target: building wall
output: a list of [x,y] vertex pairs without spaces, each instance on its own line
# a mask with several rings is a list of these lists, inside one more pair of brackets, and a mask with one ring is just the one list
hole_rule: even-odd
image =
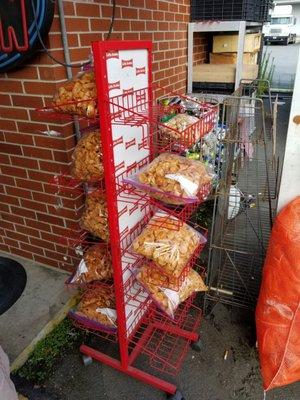
[[[56,195],[58,188],[51,184],[55,174],[67,173],[75,143],[72,124],[63,124],[56,120],[46,122],[34,109],[48,105],[59,83],[66,79],[65,68],[56,64],[43,53],[39,53],[23,68],[0,75],[0,191],[0,250],[27,258],[43,264],[70,270],[74,265],[76,254],[70,250],[66,251],[62,238],[66,237],[79,219],[84,196],[79,192],[65,191],[62,197]],[[152,40],[154,52],[153,57],[153,75],[154,81],[172,90],[185,91],[186,86],[187,40],[187,26],[189,19],[189,8],[190,0],[171,0],[167,1],[145,0],[119,0],[116,12],[116,18],[112,39],[137,40]],[[64,1],[64,7],[72,62],[86,60],[90,52],[90,42],[94,40],[104,40],[109,27],[112,10],[109,0],[85,1]],[[47,44],[55,57],[63,61],[63,55],[59,19],[56,13]],[[199,64],[205,57],[205,38],[198,37],[195,58]],[[57,136],[49,136],[49,131],[59,132]]]

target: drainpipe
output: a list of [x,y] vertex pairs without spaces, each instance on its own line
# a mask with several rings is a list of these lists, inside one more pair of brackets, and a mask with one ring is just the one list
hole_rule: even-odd
[[[61,33],[63,48],[65,63],[69,65],[71,64],[70,53],[68,43],[66,27],[65,20],[65,16],[63,6],[63,0],[57,0],[58,6],[58,11],[61,29]],[[77,117],[74,117],[74,123],[75,133],[77,141],[79,140],[81,136],[80,133],[80,129]],[[66,69],[67,77],[70,81],[73,77],[72,69],[70,66],[66,66]]]

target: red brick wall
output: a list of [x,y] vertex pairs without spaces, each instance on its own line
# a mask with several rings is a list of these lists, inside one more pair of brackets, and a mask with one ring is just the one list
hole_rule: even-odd
[[[63,207],[57,208],[59,198],[55,195],[56,189],[48,184],[54,174],[66,171],[74,145],[74,137],[69,125],[63,126],[54,121],[50,124],[41,119],[34,110],[45,105],[50,101],[58,83],[66,78],[65,69],[55,64],[44,54],[39,53],[25,67],[0,75],[0,216],[0,250],[27,258],[43,264],[68,269],[73,267],[75,254],[69,251],[61,244],[61,238],[80,216],[80,208],[82,204],[82,195],[64,191],[62,199]],[[186,87],[187,40],[187,24],[189,20],[189,0],[170,0],[166,1],[146,0],[118,0],[113,39],[152,40],[154,48],[153,65],[154,80],[162,86],[169,86],[176,90],[184,91]],[[64,1],[67,30],[72,62],[84,60],[89,56],[91,40],[104,39],[110,24],[111,11],[110,0],[94,1],[85,1]],[[63,60],[59,20],[56,14],[47,43],[54,56]],[[195,58],[198,64],[205,59],[205,45],[200,37],[197,42]],[[57,137],[50,137],[41,132],[50,130],[57,131],[61,134]]]

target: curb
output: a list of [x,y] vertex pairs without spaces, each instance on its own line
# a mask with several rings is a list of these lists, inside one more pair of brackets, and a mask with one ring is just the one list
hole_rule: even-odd
[[[71,308],[75,306],[78,301],[78,295],[74,295],[74,296],[70,298],[67,302],[53,318],[48,322],[31,342],[17,357],[11,364],[10,370],[12,372],[20,368],[27,360],[29,356],[34,349],[37,343],[52,331],[66,316],[68,312]],[[27,400],[25,396],[19,395],[19,400]]]

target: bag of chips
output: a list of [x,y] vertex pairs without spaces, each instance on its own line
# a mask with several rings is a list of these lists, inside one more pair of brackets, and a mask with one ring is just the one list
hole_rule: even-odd
[[104,170],[102,162],[102,149],[99,129],[95,129],[95,130],[85,133],[78,142],[74,151],[72,155],[72,159],[71,172],[72,177],[78,180],[86,182],[91,181],[98,181],[103,179],[104,175]]
[[53,99],[53,106],[55,110],[61,113],[84,116],[90,118],[94,118],[98,116],[97,99],[97,91],[94,72],[90,70],[91,71],[80,72],[77,77],[73,80],[68,81],[62,84],[59,88]]
[[198,195],[201,190],[201,196],[203,199],[203,188],[207,187],[207,196],[211,188],[211,183],[212,177],[208,174],[206,166],[199,161],[194,160],[171,153],[163,153],[156,158],[148,165],[140,171],[132,176],[123,180],[146,192],[152,197],[156,198],[168,204],[177,204],[194,203],[199,201]]
[[85,253],[83,258],[80,262],[77,268],[76,272],[70,281],[71,284],[77,283],[80,284],[88,283],[96,281],[110,280],[113,276],[112,262],[110,253],[106,246],[104,246],[101,244],[97,244],[90,247]]
[[107,206],[106,199],[104,193],[97,190],[87,194],[85,205],[85,209],[82,215],[81,220],[81,224],[82,228],[88,231],[95,236],[107,241],[109,237]]
[[[181,276],[183,270],[199,246],[207,241],[203,235],[185,223],[179,223],[178,219],[164,212],[157,212],[152,218],[139,236],[132,242],[132,251],[151,260],[162,270],[164,274],[177,278]],[[169,229],[167,223],[169,220],[169,227],[173,223],[178,223],[177,230]]]
[[114,293],[112,291],[109,287],[101,287],[87,290],[83,295],[76,309],[69,312],[69,316],[76,321],[90,329],[115,331],[117,326],[117,318]]
[[164,283],[157,270],[150,266],[145,265],[138,269],[135,277],[138,281],[146,290],[150,295],[158,307],[170,317],[173,318],[176,310],[178,306],[190,297],[194,292],[207,291],[207,288],[199,274],[194,270],[190,270],[186,278],[180,287],[178,291],[163,287]]

